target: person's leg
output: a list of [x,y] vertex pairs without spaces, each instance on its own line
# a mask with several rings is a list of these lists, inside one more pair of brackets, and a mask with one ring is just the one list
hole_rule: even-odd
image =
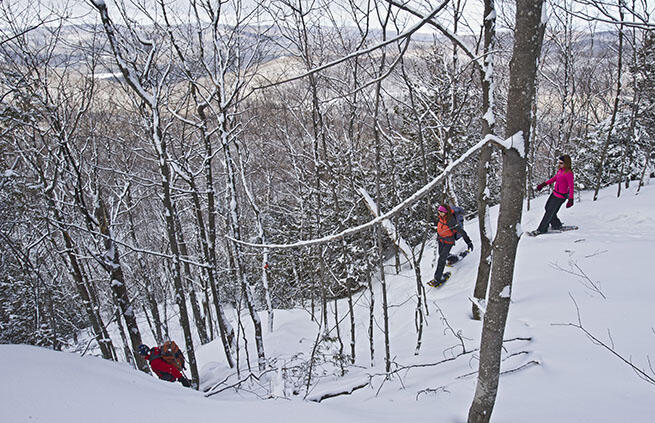
[[459,256],[454,254],[449,254],[446,260],[446,262],[448,265],[452,265],[459,261]]
[[435,269],[434,280],[439,282],[442,278],[442,277],[446,262],[448,256],[453,245],[454,244],[450,244],[439,242],[439,256],[436,271]]
[[558,208],[552,218],[550,223],[550,227],[553,229],[559,229],[563,226],[562,223],[558,217],[557,214],[559,207]]
[[537,231],[542,233],[547,231],[549,225],[564,201],[564,199],[554,196],[553,194],[549,197],[545,206],[545,213],[539,226]]
[[554,203],[553,208],[553,215],[550,222],[550,226],[554,229],[559,229],[562,227],[562,223],[558,217],[557,214],[559,210],[566,200],[566,199],[555,198],[557,199]]

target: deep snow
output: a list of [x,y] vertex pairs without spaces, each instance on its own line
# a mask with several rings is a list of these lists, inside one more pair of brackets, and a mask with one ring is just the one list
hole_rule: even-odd
[[[630,367],[568,323],[578,323],[576,303],[585,328],[652,376],[648,359],[655,349],[655,323],[652,311],[655,287],[651,269],[655,244],[655,186],[645,186],[637,196],[634,186],[616,198],[616,186],[603,190],[598,202],[591,202],[592,193],[582,192],[582,200],[559,214],[564,224],[577,224],[581,230],[533,238],[522,236],[519,246],[510,312],[505,339],[532,338],[507,343],[503,370],[518,370],[502,376],[493,422],[644,422],[653,421],[655,386],[639,378]],[[174,422],[254,421],[331,423],[345,421],[368,422],[464,422],[475,389],[477,364],[475,352],[442,364],[404,370],[388,381],[383,380],[384,358],[381,312],[377,313],[375,366],[371,369],[367,335],[369,295],[357,295],[357,364],[341,379],[326,373],[307,399],[370,381],[370,386],[317,404],[295,396],[277,373],[270,373],[261,380],[278,398],[262,401],[249,390],[228,390],[210,398],[176,384],[163,382],[121,363],[28,346],[2,345],[0,362],[2,422]],[[398,276],[390,263],[387,270],[393,367],[437,362],[462,351],[455,333],[461,333],[468,352],[478,347],[481,323],[470,319],[470,302],[479,254],[477,249],[454,268],[453,276],[441,289],[428,288],[429,314],[420,355],[414,356],[416,337],[414,322],[416,284],[413,271],[406,265]],[[297,353],[309,354],[319,327],[310,321],[307,310],[276,311],[274,332],[265,334],[267,358],[276,358],[276,366],[298,362]],[[210,386],[230,375],[218,340],[197,348],[203,388]],[[537,227],[547,195],[532,201],[531,210],[524,213],[522,226],[526,231]],[[421,269],[425,282],[431,277],[436,259],[432,248],[424,256]],[[341,331],[348,352],[349,318],[342,320]],[[477,221],[465,225],[477,247]],[[338,302],[340,317],[348,310],[345,302]],[[172,336],[179,344],[184,340],[178,329]],[[379,287],[374,298],[379,310],[381,299]],[[455,251],[465,248],[461,240]],[[267,314],[262,311],[263,328]]]

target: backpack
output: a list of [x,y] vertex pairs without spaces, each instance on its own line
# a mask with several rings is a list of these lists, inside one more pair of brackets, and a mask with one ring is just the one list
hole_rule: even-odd
[[458,229],[462,229],[463,228],[465,215],[464,209],[458,206],[456,206],[452,208],[453,214],[457,220],[458,228],[455,228],[455,240],[459,239],[463,236],[462,235]]
[[160,358],[170,364],[174,366],[181,371],[185,368],[185,360],[184,356],[182,352],[174,341],[165,341],[162,346],[159,347],[160,353]]

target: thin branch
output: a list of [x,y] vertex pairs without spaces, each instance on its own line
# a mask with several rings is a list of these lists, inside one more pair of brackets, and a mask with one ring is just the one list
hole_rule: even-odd
[[299,75],[279,81],[253,88],[253,91],[260,90],[284,84],[304,78],[317,73],[346,61],[372,52],[393,43],[412,36],[416,32],[435,16],[448,4],[450,0],[446,0],[438,6],[428,15],[408,30],[391,39],[382,42],[371,47],[353,52],[340,58],[317,67]]

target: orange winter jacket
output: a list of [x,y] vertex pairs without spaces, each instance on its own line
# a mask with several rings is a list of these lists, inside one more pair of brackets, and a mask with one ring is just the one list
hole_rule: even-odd
[[438,218],[437,229],[438,237],[444,242],[448,244],[455,244],[455,235],[457,224],[455,217],[451,217],[450,222],[447,220],[446,216]]
[[455,244],[456,240],[455,233],[460,233],[467,244],[472,248],[472,243],[468,235],[463,228],[459,225],[455,216],[451,214],[450,218],[448,220],[446,216],[438,218],[437,227],[438,241],[442,242],[446,244]]

